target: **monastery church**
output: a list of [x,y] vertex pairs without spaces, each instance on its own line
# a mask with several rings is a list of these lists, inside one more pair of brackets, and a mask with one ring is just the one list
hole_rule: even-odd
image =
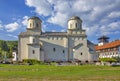
[[24,59],[34,59],[45,62],[57,61],[55,62],[62,61],[84,61],[82,62],[89,61],[97,61],[98,59],[98,55],[96,54],[94,44],[87,40],[87,36],[85,32],[86,31],[82,29],[82,21],[79,17],[75,16],[70,18],[68,21],[68,28],[66,32],[42,32],[42,20],[35,16],[32,17],[28,19],[28,24],[26,30],[26,32],[21,32],[19,35],[18,52],[18,60],[21,61]]

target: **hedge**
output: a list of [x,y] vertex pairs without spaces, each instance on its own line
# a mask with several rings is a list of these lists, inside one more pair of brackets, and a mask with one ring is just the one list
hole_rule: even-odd
[[117,59],[113,58],[100,58],[100,61],[107,62],[117,62]]
[[23,59],[23,63],[28,63],[29,65],[40,64],[45,64],[45,63],[35,59]]

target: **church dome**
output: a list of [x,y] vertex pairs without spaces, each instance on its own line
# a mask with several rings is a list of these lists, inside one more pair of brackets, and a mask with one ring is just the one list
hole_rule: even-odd
[[77,16],[74,16],[69,19],[81,19]]
[[78,20],[82,21],[78,16],[74,16],[69,19],[71,20]]
[[41,21],[42,22],[39,17],[35,16],[33,16],[28,19],[28,20],[32,19],[36,19]]
[[28,19],[28,24],[27,28],[30,29],[42,30],[41,29],[41,25],[42,21],[39,17],[35,16],[33,16]]

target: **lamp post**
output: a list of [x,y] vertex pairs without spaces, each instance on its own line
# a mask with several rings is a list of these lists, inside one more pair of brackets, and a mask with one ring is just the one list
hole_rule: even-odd
[[74,56],[75,52],[74,54],[75,50],[74,48],[72,49],[73,53],[73,62],[74,60]]
[[6,52],[4,52],[4,61],[6,64],[6,58],[7,60],[6,53]]

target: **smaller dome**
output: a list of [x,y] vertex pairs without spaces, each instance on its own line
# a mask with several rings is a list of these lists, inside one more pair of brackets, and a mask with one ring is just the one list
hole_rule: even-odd
[[82,21],[78,16],[74,16],[69,19],[70,20],[80,20],[82,23]]
[[81,19],[77,16],[74,16],[69,19]]
[[30,17],[28,20],[31,19],[37,19],[41,21],[39,17],[35,16]]

